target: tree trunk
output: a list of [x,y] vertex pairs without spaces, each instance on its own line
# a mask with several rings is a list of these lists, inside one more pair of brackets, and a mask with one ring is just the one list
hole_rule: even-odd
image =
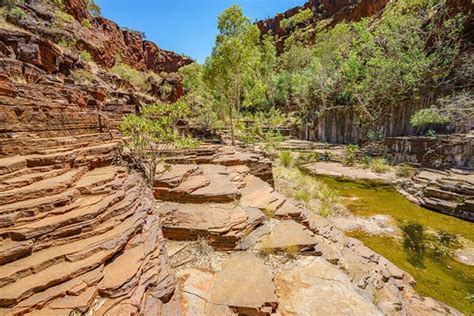
[[235,146],[234,126],[233,119],[233,104],[231,103],[229,103],[229,116],[230,120],[231,138],[232,146]]

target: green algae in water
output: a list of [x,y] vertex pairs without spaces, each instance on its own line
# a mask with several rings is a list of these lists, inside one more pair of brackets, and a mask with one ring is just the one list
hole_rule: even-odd
[[[327,177],[316,177],[331,188],[339,192],[343,202],[352,213],[359,216],[370,216],[378,214],[390,215],[401,227],[412,229],[407,233],[416,239],[423,239],[426,245],[413,245],[390,237],[369,235],[363,232],[356,231],[347,234],[362,241],[366,246],[379,253],[413,276],[416,280],[415,290],[422,295],[432,297],[458,309],[468,315],[474,314],[474,305],[468,296],[474,294],[474,268],[458,262],[448,256],[442,256],[428,246],[439,245],[433,241],[433,235],[425,232],[439,232],[461,236],[474,242],[474,224],[446,215],[425,209],[410,202],[390,186],[369,182],[356,182]],[[420,235],[419,229],[424,230],[424,234]]]

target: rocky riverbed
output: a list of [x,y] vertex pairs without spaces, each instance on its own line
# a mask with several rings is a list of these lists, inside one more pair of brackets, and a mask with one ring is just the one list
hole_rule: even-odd
[[[423,208],[411,202],[396,191],[395,187],[379,182],[359,178],[355,180],[348,177],[337,177],[321,176],[323,168],[313,178],[337,192],[343,205],[348,209],[348,214],[340,213],[330,219],[337,227],[345,231],[350,236],[357,238],[370,248],[385,256],[400,267],[411,273],[417,282],[415,289],[422,294],[431,296],[457,307],[468,314],[472,312],[472,305],[468,299],[474,290],[472,286],[474,271],[472,267],[473,236],[473,224],[459,219]],[[324,163],[310,165],[313,169]],[[356,170],[352,173],[361,175],[360,170]]]

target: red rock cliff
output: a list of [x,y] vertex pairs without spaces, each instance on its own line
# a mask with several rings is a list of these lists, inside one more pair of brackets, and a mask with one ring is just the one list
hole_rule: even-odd
[[[388,0],[360,0],[356,1],[352,0],[310,0],[302,6],[293,8],[270,19],[259,21],[257,24],[262,34],[266,34],[271,31],[282,39],[288,36],[288,31],[280,27],[280,23],[283,19],[287,19],[306,9],[310,9],[314,15],[313,22],[318,20],[332,18],[331,25],[341,21],[356,21],[362,18],[373,15],[383,9],[388,2]],[[281,42],[278,48],[281,50],[283,47],[283,43]]]

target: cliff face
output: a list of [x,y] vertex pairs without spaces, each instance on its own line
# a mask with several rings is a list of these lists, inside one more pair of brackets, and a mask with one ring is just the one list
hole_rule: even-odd
[[310,0],[302,6],[293,8],[270,19],[259,21],[257,24],[262,34],[266,34],[270,32],[280,38],[278,45],[280,52],[283,48],[284,39],[289,35],[287,30],[284,29],[279,25],[282,20],[290,18],[305,9],[310,9],[313,13],[313,23],[323,19],[330,19],[330,25],[333,25],[341,21],[356,21],[368,16],[371,16],[383,9],[389,0],[343,0],[339,1],[329,0]]
[[[22,17],[13,18],[7,16],[7,21],[19,30],[23,30],[36,42],[50,41],[57,45],[48,45],[56,51],[56,56],[60,51],[70,55],[70,61],[67,67],[59,67],[58,71],[68,76],[69,70],[82,69],[89,69],[87,63],[78,66],[75,62],[79,61],[80,54],[88,54],[99,69],[106,72],[115,65],[124,63],[139,71],[146,72],[153,72],[162,76],[161,82],[154,82],[148,92],[162,100],[174,102],[183,94],[181,79],[176,73],[180,67],[192,63],[192,60],[170,51],[163,50],[152,42],[144,40],[144,35],[139,32],[122,28],[114,22],[99,16],[94,16],[90,13],[84,0],[65,0],[59,4],[45,0],[29,0],[16,5],[23,13]],[[173,87],[173,91],[166,96],[156,93],[163,84]],[[48,71],[59,66],[50,63],[44,69]],[[14,56],[19,59],[25,59],[24,54]],[[153,87],[154,83],[159,87]]]
[[[149,41],[145,41],[141,33],[122,28],[114,22],[99,16],[94,16],[90,13],[84,0],[63,0],[64,10],[75,19],[59,29],[54,27],[55,13],[54,8],[42,1],[30,1],[22,7],[29,15],[27,20],[18,22],[21,26],[33,33],[54,40],[68,40],[77,41],[75,45],[79,50],[87,50],[98,65],[108,68],[113,67],[119,55],[121,61],[141,71],[150,70],[158,73],[163,72],[176,72],[180,67],[192,62],[192,60],[170,51],[162,50],[155,44]],[[87,20],[91,23],[87,28],[80,24]]]
[[[157,91],[162,83],[174,86],[168,101],[176,100],[183,91],[179,76],[173,72],[187,61],[179,55],[161,50],[154,44],[143,40],[139,33],[123,31],[114,23],[99,17],[93,19],[80,1],[65,1],[65,8],[75,19],[59,27],[57,12],[50,6],[51,2],[29,1],[20,6],[26,15],[19,20],[0,29],[0,315],[20,315],[31,312],[43,315],[52,315],[90,312],[99,315],[160,314],[161,306],[171,298],[175,287],[175,279],[169,265],[160,224],[160,216],[156,210],[152,192],[137,173],[121,166],[119,148],[120,138],[117,127],[124,115],[136,112],[141,104],[159,101],[159,95],[138,93],[130,83],[108,72],[107,67],[114,65],[117,53],[123,62],[138,69],[171,72],[161,81],[150,85]],[[82,71],[92,76],[92,64],[81,58],[77,52],[57,45],[60,40],[68,40],[74,43],[75,50],[88,50],[98,66],[90,80],[75,75]],[[85,18],[91,21],[91,28],[80,25]]]
[[43,315],[51,315],[89,312],[99,315],[155,314],[173,293],[175,284],[164,248],[164,242],[152,193],[138,174],[115,163],[119,158],[118,146],[120,139],[115,127],[123,115],[136,110],[137,95],[120,93],[104,85],[85,86],[63,77],[66,70],[83,66],[81,62],[62,52],[50,41],[20,32],[0,30],[1,48],[9,54],[0,53],[0,290],[0,315],[20,315],[31,312]]

